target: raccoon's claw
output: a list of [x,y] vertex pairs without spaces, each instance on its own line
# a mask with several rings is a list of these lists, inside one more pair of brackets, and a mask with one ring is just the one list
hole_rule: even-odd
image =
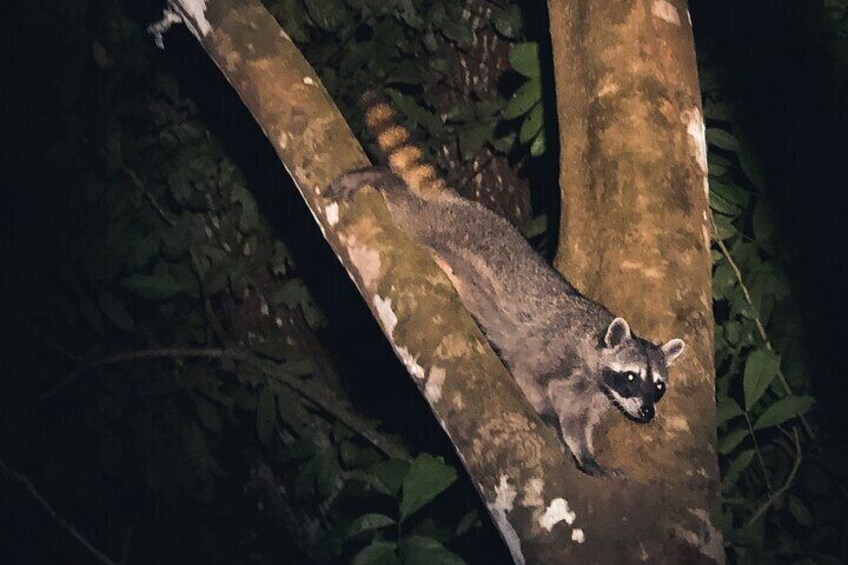
[[600,465],[594,457],[589,456],[578,460],[578,467],[585,473],[591,476],[606,478],[625,478],[625,474],[621,469],[613,467],[604,467]]
[[608,478],[619,479],[626,479],[627,477],[626,473],[622,469],[615,467],[608,467],[604,469],[604,477]]
[[577,460],[578,467],[585,473],[591,476],[602,477],[607,476],[607,472],[592,456],[586,456]]

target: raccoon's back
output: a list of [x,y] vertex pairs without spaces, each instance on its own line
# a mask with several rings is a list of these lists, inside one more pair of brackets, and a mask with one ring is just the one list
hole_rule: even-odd
[[594,337],[606,327],[613,317],[603,306],[583,296],[539,255],[509,222],[480,205],[458,197],[453,197],[429,204],[434,207],[431,219],[435,224],[430,242],[423,242],[447,263],[460,283],[457,289],[462,299],[497,348],[521,355],[529,345],[521,340],[534,340],[538,346],[548,349],[550,340],[561,342],[560,349],[567,348],[565,341],[583,340]]

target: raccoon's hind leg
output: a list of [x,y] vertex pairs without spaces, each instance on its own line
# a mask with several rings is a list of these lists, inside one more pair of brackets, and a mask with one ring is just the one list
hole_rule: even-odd
[[389,170],[383,167],[369,167],[343,174],[325,189],[323,196],[335,200],[344,200],[352,197],[355,192],[366,186],[371,186],[380,192],[385,193],[392,191],[404,190],[405,186],[402,180]]

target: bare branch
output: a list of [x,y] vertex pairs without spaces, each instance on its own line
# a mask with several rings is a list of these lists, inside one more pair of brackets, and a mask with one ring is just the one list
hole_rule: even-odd
[[81,544],[95,557],[102,563],[109,565],[118,565],[112,560],[90,542],[67,520],[55,510],[52,506],[39,492],[32,482],[23,474],[10,467],[0,458],[0,470],[10,478],[22,485],[39,504],[51,517],[57,524]]

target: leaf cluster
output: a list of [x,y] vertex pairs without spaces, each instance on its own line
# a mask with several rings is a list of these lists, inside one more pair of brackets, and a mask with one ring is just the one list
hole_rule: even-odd
[[723,527],[731,555],[738,563],[840,563],[832,556],[837,546],[837,515],[832,498],[839,482],[829,467],[817,437],[813,374],[805,343],[807,323],[789,276],[791,242],[781,237],[772,188],[775,179],[769,179],[759,161],[744,116],[735,101],[733,81],[708,45],[702,51],[700,72],[707,129],[711,218],[713,227],[713,293],[715,320],[715,345],[718,449],[722,473]]
[[[66,150],[40,155],[14,205],[24,212],[18,237],[33,244],[15,259],[17,275],[8,281],[9,318],[21,327],[14,340],[4,341],[4,357],[13,359],[2,403],[4,418],[0,447],[20,468],[44,468],[44,493],[63,492],[70,515],[91,513],[90,497],[132,493],[134,501],[89,519],[121,524],[159,539],[160,543],[132,543],[129,551],[139,559],[218,562],[251,535],[249,520],[240,532],[226,529],[227,513],[245,513],[244,485],[256,454],[270,462],[302,521],[317,524],[308,535],[287,544],[317,561],[464,562],[450,547],[467,550],[467,534],[481,525],[471,496],[441,497],[446,488],[458,489],[456,470],[430,454],[409,458],[406,446],[380,432],[379,423],[359,413],[315,364],[326,365],[326,354],[309,346],[327,318],[313,299],[285,243],[272,230],[253,195],[255,190],[171,72],[150,63],[158,56],[140,25],[127,18],[118,2],[92,0],[58,15],[31,7],[32,36],[48,18],[67,19],[50,30],[65,40],[65,73],[45,68],[44,100],[61,90],[64,102],[48,116],[84,125],[64,142]],[[406,1],[394,6],[309,1],[291,13],[326,77],[338,72],[338,84],[376,71],[396,85],[436,84],[439,63],[416,69],[402,63],[431,48],[435,37],[460,44],[469,40],[460,12],[448,2],[436,7]],[[441,122],[412,101],[404,108],[423,124],[439,129]],[[55,147],[54,130],[66,134],[67,123],[45,125],[41,147]],[[364,24],[353,19],[354,7],[361,18],[388,26],[376,28],[367,42],[357,34]],[[352,49],[333,54],[329,46],[343,33]],[[35,425],[43,428],[36,441],[20,441]],[[374,60],[356,44],[386,55]],[[394,42],[401,31],[419,39]],[[397,89],[397,101],[413,100]],[[22,162],[34,159],[22,151]]]

